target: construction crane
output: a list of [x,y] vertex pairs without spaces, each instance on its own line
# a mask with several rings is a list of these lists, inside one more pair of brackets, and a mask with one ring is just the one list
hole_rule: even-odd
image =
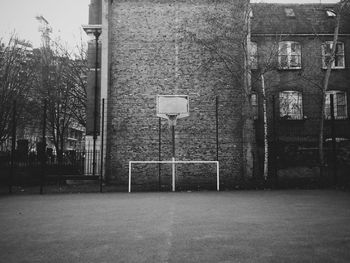
[[39,31],[40,33],[41,31],[41,36],[44,49],[45,48],[49,48],[50,42],[50,34],[52,33],[52,29],[48,21],[41,15],[37,15],[35,18],[40,22]]

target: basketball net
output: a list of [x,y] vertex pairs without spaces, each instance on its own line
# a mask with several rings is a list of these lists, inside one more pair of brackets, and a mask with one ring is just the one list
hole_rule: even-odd
[[178,115],[179,114],[175,114],[169,115],[167,114],[169,126],[175,126],[176,124],[177,119]]

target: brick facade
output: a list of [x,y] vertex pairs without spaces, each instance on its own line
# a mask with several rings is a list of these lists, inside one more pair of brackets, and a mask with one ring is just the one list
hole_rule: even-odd
[[[109,180],[123,184],[127,182],[128,170],[128,162],[132,160],[159,160],[159,121],[156,115],[156,95],[184,94],[190,96],[190,116],[179,120],[176,129],[176,156],[178,160],[216,160],[216,96],[219,101],[218,109],[219,135],[219,154],[221,182],[228,185],[240,176],[242,162],[241,158],[242,148],[241,107],[242,103],[241,83],[237,82],[229,86],[221,80],[229,78],[219,63],[212,66],[209,70],[204,67],[204,59],[209,56],[204,48],[188,41],[184,37],[184,29],[199,31],[205,22],[197,19],[211,6],[210,1],[148,1],[114,1],[110,10],[110,22],[111,34],[110,39],[111,65],[110,88],[108,101],[109,107],[108,127],[107,172]],[[206,165],[178,165],[177,172],[178,180],[191,180],[190,176],[195,176],[197,181],[206,180],[215,183],[215,167]],[[141,165],[133,170],[135,184],[157,181],[157,165]],[[171,160],[171,135],[167,121],[163,119],[161,123],[161,160]],[[163,182],[169,182],[170,166],[162,165]],[[240,50],[234,50],[233,55],[240,59]]]
[[[162,160],[170,160],[172,147],[171,134],[167,121],[156,116],[156,95],[190,95],[190,116],[179,120],[176,129],[176,160],[215,160],[219,154],[221,182],[225,187],[232,188],[242,175],[242,153],[243,149],[242,114],[244,95],[242,91],[244,72],[240,78],[233,78],[220,62],[208,63],[211,55],[207,49],[188,38],[188,32],[201,35],[210,40],[212,36],[207,32],[206,14],[216,12],[222,16],[233,2],[229,0],[214,1],[204,0],[181,1],[159,0],[102,0],[102,7],[98,7],[98,1],[92,1],[97,10],[108,10],[102,16],[102,27],[109,30],[103,35],[108,44],[102,42],[102,57],[108,57],[107,69],[102,71],[101,76],[107,92],[106,167],[105,174],[107,181],[119,184],[126,184],[128,177],[128,161]],[[302,138],[313,141],[317,140],[320,111],[320,91],[314,84],[321,85],[323,77],[321,45],[324,41],[331,41],[334,28],[334,19],[325,16],[325,10],[332,7],[324,5],[302,5],[254,4],[251,22],[251,40],[257,44],[259,64],[276,45],[280,41],[295,41],[301,45],[301,70],[279,70],[276,63],[266,74],[268,123],[272,122],[273,111],[277,117],[278,127],[276,131],[281,139],[291,140]],[[345,44],[345,69],[332,70],[329,89],[347,91],[347,106],[350,98],[349,91],[350,83],[349,64],[350,60],[349,15],[342,20],[339,40]],[[279,92],[287,90],[299,91],[302,95],[303,117],[299,120],[287,121],[279,118]],[[203,165],[177,165],[178,181],[193,184],[204,182],[215,185],[215,167]],[[145,185],[158,183],[158,166],[151,164],[135,166],[133,170],[133,184]],[[251,76],[252,88],[258,94],[259,110],[256,126],[258,146],[262,141],[262,99],[258,71],[254,69]],[[243,50],[239,43],[232,43],[234,47],[230,51],[237,64],[237,70],[244,68]],[[336,122],[338,137],[349,137],[350,124],[348,118]],[[171,166],[161,165],[162,183],[170,186]],[[290,7],[295,10],[295,16],[286,18],[285,7]],[[329,126],[326,121],[325,137],[329,136]],[[271,139],[273,125],[269,125],[269,135]],[[242,10],[237,7],[237,18]],[[271,102],[275,96],[275,109]],[[277,51],[272,60],[277,61]],[[256,174],[260,175],[259,170],[255,167]],[[218,120],[218,134],[216,124]]]
[[[288,157],[294,153],[302,164],[305,156],[304,166],[318,166],[317,159],[317,151],[319,135],[321,113],[322,85],[326,70],[322,66],[322,44],[327,41],[333,41],[333,35],[336,19],[332,17],[327,17],[326,10],[332,10],[334,6],[322,4],[307,4],[303,5],[293,4],[256,4],[252,5],[254,15],[252,22],[252,34],[251,39],[257,44],[258,58],[261,68],[253,71],[252,77],[253,89],[259,94],[259,116],[256,122],[258,143],[262,149],[263,145],[262,103],[261,84],[259,80],[259,71],[264,66],[264,62],[270,59],[274,60],[274,66],[265,73],[265,81],[267,96],[267,103],[269,135],[270,142],[278,140],[277,153],[280,162],[275,166],[281,166],[282,159],[285,158],[288,165],[293,166],[293,159]],[[346,12],[341,19],[338,42],[344,43],[345,68],[339,69],[332,69],[328,89],[343,91],[347,94],[347,118],[335,120],[335,137],[350,139],[349,105],[350,99],[350,16]],[[283,91],[297,91],[301,93],[302,99],[302,118],[298,120],[287,120],[280,117],[280,106],[279,93]],[[301,48],[301,64],[299,69],[278,69],[278,43],[282,41],[291,41],[299,43]],[[324,129],[324,138],[328,140],[331,136],[331,122],[326,119]],[[286,17],[284,9],[289,8],[294,9],[295,17]],[[310,162],[306,155],[314,152],[314,161]],[[302,148],[314,149],[304,153],[297,150]],[[273,107],[273,96],[276,104]],[[273,121],[273,112],[276,116]],[[283,149],[283,147],[293,147]]]
[[[272,95],[276,98],[275,112],[281,129],[280,133],[284,136],[309,136],[317,139],[319,126],[319,120],[321,112],[320,104],[321,102],[321,90],[325,69],[322,69],[322,55],[321,46],[324,41],[332,41],[332,36],[319,38],[295,36],[283,37],[283,41],[295,41],[301,44],[302,50],[301,55],[302,65],[300,70],[271,70],[266,75],[267,94],[269,117],[272,118]],[[294,121],[280,120],[279,115],[279,104],[278,97],[279,91],[294,90],[302,93],[304,119],[299,121]],[[329,85],[329,90],[338,90],[350,93],[350,76],[349,72],[350,44],[350,39],[345,37],[340,37],[338,41],[344,43],[345,49],[345,69],[340,69],[332,70]],[[349,137],[350,125],[349,121],[347,120],[337,120],[336,124],[337,126],[338,137]],[[276,44],[275,38],[265,37],[253,37],[253,39],[258,45],[258,49],[264,50],[264,46]],[[257,91],[262,98],[260,88],[261,84],[257,72],[253,71],[253,89]],[[326,125],[326,134],[329,138],[329,127]],[[262,119],[262,109],[260,113],[259,119]],[[347,100],[347,106],[350,103],[348,95]],[[348,116],[350,116],[349,108],[347,108]],[[288,135],[288,129],[292,133]]]
[[[321,44],[327,41],[333,41],[333,34],[335,23],[335,19],[326,16],[326,10],[333,8],[329,5],[298,5],[254,4],[253,9],[255,16],[252,21],[252,41],[256,42],[258,47],[258,56],[261,62],[266,61],[271,54],[271,50],[275,49],[275,53],[271,56],[276,60],[275,68],[268,70],[267,77],[267,89],[269,105],[270,104],[268,117],[272,118],[272,96],[274,95],[276,99],[276,106],[274,110],[279,118],[278,93],[285,90],[291,90],[300,91],[303,95],[303,111],[304,119],[299,121],[282,121],[278,124],[283,129],[279,132],[288,138],[288,128],[290,131],[291,124],[295,128],[293,132],[290,136],[304,136],[317,137],[319,124],[321,92],[320,88],[325,74],[325,69],[322,68],[322,53]],[[349,72],[350,58],[350,37],[349,16],[343,16],[338,41],[344,44],[345,51],[344,55],[345,59],[345,67],[342,69],[334,69],[332,71],[329,83],[329,90],[338,90],[350,92],[350,76]],[[289,70],[278,69],[277,57],[278,41],[293,41],[298,42],[301,46],[301,69]],[[346,120],[338,120],[336,124],[339,137],[349,137],[350,123]],[[261,83],[259,81],[258,71],[253,71],[252,79],[253,89],[259,92]],[[283,9],[288,7],[295,11],[296,18],[286,18]],[[268,14],[274,13],[274,18],[269,18]],[[279,24],[272,19],[276,19],[283,23]],[[350,99],[347,95],[347,105],[349,105]],[[329,134],[328,128],[325,135]],[[349,106],[347,110],[349,117]]]

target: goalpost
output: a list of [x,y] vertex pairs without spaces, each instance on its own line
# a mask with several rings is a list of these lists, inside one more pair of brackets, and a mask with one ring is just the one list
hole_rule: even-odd
[[175,167],[176,163],[180,163],[185,164],[190,163],[188,164],[202,163],[206,164],[207,163],[212,163],[216,164],[216,171],[217,175],[216,182],[217,191],[219,191],[219,185],[220,181],[219,176],[219,162],[217,161],[177,161],[173,159],[172,161],[129,161],[129,170],[128,187],[128,191],[130,194],[131,190],[131,180],[132,168],[132,164],[141,164],[145,163],[158,164],[164,163],[165,164],[172,164],[172,191],[175,191]]
[[190,164],[203,163],[203,164],[210,163],[216,164],[217,182],[217,191],[219,191],[219,161],[176,161],[175,156],[175,128],[177,121],[177,119],[184,118],[189,116],[189,95],[156,95],[157,115],[158,117],[167,119],[171,129],[172,137],[172,161],[129,161],[129,173],[128,192],[131,193],[131,180],[132,164],[145,164],[149,163],[158,164],[172,164],[172,191],[175,191],[175,165],[178,163],[186,164]]

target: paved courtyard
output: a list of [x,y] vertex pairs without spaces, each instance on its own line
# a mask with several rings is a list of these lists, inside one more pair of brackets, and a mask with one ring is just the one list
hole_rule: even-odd
[[128,193],[108,193],[28,195],[0,196],[0,262],[168,262],[326,262],[350,262],[350,192],[315,190],[290,190],[288,191],[245,191],[223,192]]

